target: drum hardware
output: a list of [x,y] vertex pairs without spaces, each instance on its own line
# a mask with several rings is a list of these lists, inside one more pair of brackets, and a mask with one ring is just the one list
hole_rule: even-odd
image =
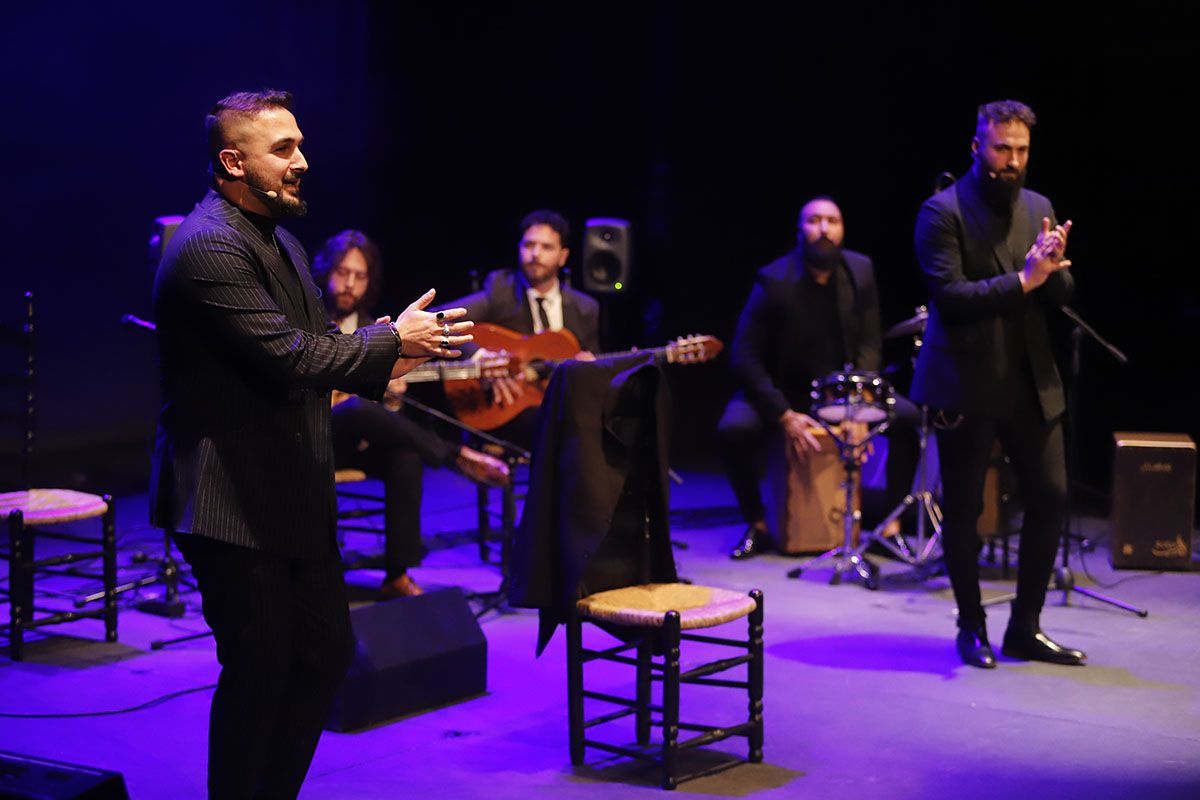
[[[853,540],[855,526],[861,522],[861,509],[853,502],[861,475],[861,464],[871,440],[889,427],[894,416],[895,401],[890,383],[875,373],[854,372],[848,365],[844,370],[814,381],[811,395],[813,418],[824,428],[838,448],[838,455],[845,474],[843,484],[845,501],[843,517],[844,540],[842,544],[812,559],[803,566],[789,571],[787,577],[798,578],[803,572],[828,563],[832,565],[831,585],[838,585],[845,573],[857,574],[868,588],[877,589],[879,585],[879,568],[862,555],[869,541],[865,539],[856,547]],[[839,430],[832,426],[843,422],[859,422],[868,425],[865,436],[855,441],[848,425]]]
[[[937,485],[937,480],[929,475],[929,449],[931,424],[928,406],[921,406],[921,425],[918,431],[919,452],[915,487],[866,537],[860,548],[865,548],[873,541],[878,543],[897,558],[913,567],[912,577],[923,580],[935,574],[941,556],[940,551],[942,513],[935,498],[934,489]],[[888,527],[914,505],[918,506],[916,513],[916,540],[911,549],[902,535],[891,537],[884,535]],[[932,534],[928,533],[927,525],[932,527]]]
[[914,316],[890,327],[883,335],[884,340],[912,336],[919,337],[923,335],[929,315],[927,306],[918,306]]

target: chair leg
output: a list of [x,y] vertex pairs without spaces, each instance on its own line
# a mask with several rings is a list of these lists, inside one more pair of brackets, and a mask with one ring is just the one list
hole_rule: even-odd
[[488,509],[489,493],[488,487],[481,485],[477,485],[478,535],[478,543],[480,560],[486,563],[489,557],[488,544],[490,525]]
[[680,674],[680,658],[681,620],[678,611],[669,611],[665,618],[663,629],[666,647],[664,662],[663,687],[663,710],[662,785],[664,789],[675,789],[678,782],[678,754]]
[[582,621],[573,609],[567,624],[567,664],[568,688],[569,745],[571,763],[576,766],[582,765],[584,761],[584,719],[582,635]]
[[761,590],[755,589],[750,594],[757,604],[749,616],[749,633],[748,637],[751,660],[747,665],[748,673],[749,713],[750,721],[753,725],[748,736],[749,753],[748,760],[753,763],[760,763],[763,758],[764,731],[762,713],[763,709],[764,671],[763,642],[764,598]]
[[115,523],[115,511],[113,499],[110,495],[105,495],[103,499],[108,506],[102,520],[103,583],[105,599],[105,638],[107,642],[116,642],[118,637],[117,625],[118,611],[116,590],[117,580],[117,565]]
[[21,661],[23,657],[23,639],[25,626],[32,613],[31,591],[26,591],[31,577],[27,565],[32,559],[26,548],[27,541],[23,519],[23,513],[18,509],[8,515],[10,564],[9,569],[9,594],[10,614],[9,637],[9,656],[14,661]]
[[651,673],[652,641],[650,635],[646,635],[638,642],[637,651],[636,700],[636,740],[638,744],[644,746],[649,744],[651,728],[651,713],[649,709],[651,702],[651,690],[652,680]]

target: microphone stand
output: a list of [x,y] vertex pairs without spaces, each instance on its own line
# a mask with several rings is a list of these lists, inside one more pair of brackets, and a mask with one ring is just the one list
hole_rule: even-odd
[[1075,325],[1071,335],[1072,347],[1066,421],[1067,463],[1067,506],[1062,534],[1062,560],[1054,575],[1054,590],[1063,592],[1063,604],[1067,606],[1072,591],[1133,613],[1143,618],[1148,616],[1149,610],[1136,607],[1088,588],[1077,586],[1069,564],[1069,552],[1073,512],[1070,488],[1073,480],[1078,474],[1078,431],[1076,421],[1079,378],[1081,371],[1081,346],[1085,335],[1097,343],[1121,365],[1127,364],[1129,359],[1124,353],[1105,339],[1093,328],[1071,307],[1064,305],[1061,310]]
[[[1128,364],[1128,357],[1121,351],[1102,337],[1071,307],[1064,305],[1060,310],[1076,325],[1071,334],[1072,346],[1065,426],[1067,484],[1066,510],[1062,532],[1061,564],[1054,572],[1052,590],[1063,592],[1063,605],[1069,605],[1071,591],[1125,610],[1144,618],[1149,614],[1149,610],[1136,607],[1088,588],[1077,586],[1069,563],[1069,552],[1072,536],[1070,532],[1073,513],[1070,488],[1073,476],[1078,472],[1078,452],[1076,418],[1079,376],[1081,371],[1081,345],[1085,334],[1107,351],[1121,365]],[[985,606],[1006,602],[1016,597],[1015,592],[988,599],[984,602]]]

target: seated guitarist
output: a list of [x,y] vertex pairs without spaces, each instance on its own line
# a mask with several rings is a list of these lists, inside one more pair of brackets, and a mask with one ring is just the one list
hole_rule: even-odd
[[[380,591],[384,598],[419,595],[423,591],[406,571],[420,562],[422,554],[420,523],[423,466],[454,468],[472,480],[490,485],[504,485],[509,478],[505,462],[464,446],[449,442],[404,415],[399,404],[405,387],[402,378],[389,383],[388,397],[380,404],[354,396],[341,400],[335,395],[332,423],[335,467],[359,469],[383,481],[385,497],[385,577]],[[382,263],[377,246],[360,231],[346,230],[329,239],[313,262],[313,279],[323,292],[323,300],[332,322],[345,334],[375,320],[365,313],[377,298],[382,284]]]
[[[574,358],[591,361],[599,345],[599,305],[595,299],[559,281],[559,273],[568,260],[569,226],[565,218],[552,210],[538,210],[527,215],[521,222],[518,247],[519,269],[498,270],[487,275],[481,291],[449,303],[446,307],[465,307],[472,321],[497,324],[524,335],[567,329],[576,337],[582,349]],[[528,447],[532,438],[536,409],[531,407],[492,432],[523,447]],[[492,380],[493,401],[501,405],[512,404],[526,389],[526,383],[514,377]],[[474,357],[494,355],[481,349]]]

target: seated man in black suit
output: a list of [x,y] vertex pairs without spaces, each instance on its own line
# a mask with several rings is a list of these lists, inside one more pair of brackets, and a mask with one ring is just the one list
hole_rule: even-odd
[[[381,404],[356,396],[335,395],[332,416],[335,467],[360,469],[382,480],[385,494],[385,575],[380,593],[386,598],[420,595],[423,591],[406,571],[420,563],[422,555],[420,513],[422,493],[422,466],[454,468],[472,480],[499,487],[508,482],[508,467],[503,461],[460,444],[448,442],[403,414],[399,401],[406,387],[403,377],[389,383],[387,394]],[[314,260],[313,279],[323,292],[323,301],[333,323],[344,333],[351,333],[374,319],[364,313],[376,300],[382,286],[382,263],[378,248],[364,233],[348,229],[329,239]]]
[[[764,436],[777,424],[793,450],[802,459],[821,448],[812,431],[820,425],[802,410],[810,407],[811,382],[850,364],[860,372],[878,371],[881,361],[881,338],[878,300],[872,262],[866,255],[842,248],[845,227],[841,210],[832,199],[821,195],[804,204],[798,218],[798,247],[760,269],[750,297],[740,316],[732,347],[732,368],[740,390],[727,405],[718,426],[718,437],[727,474],[748,528],[731,553],[732,559],[745,559],[772,547],[760,490]],[[889,493],[902,498],[908,489],[903,472],[911,480],[911,464],[905,469],[889,469]],[[897,405],[906,419],[917,415],[911,404],[899,397]],[[888,462],[903,465],[909,460],[891,457]]]
[[[481,291],[453,301],[448,305],[466,307],[472,321],[498,324],[525,335],[565,329],[574,334],[582,350],[574,356],[580,360],[592,360],[599,345],[599,305],[596,300],[560,281],[560,272],[568,260],[569,225],[564,217],[552,210],[537,210],[527,215],[520,224],[520,239],[518,245],[519,269],[498,270],[487,274]],[[526,448],[531,441],[537,409],[528,409],[492,433]],[[526,390],[526,384],[518,379],[496,379],[491,383],[495,403],[503,404],[512,403],[516,397]],[[486,357],[496,355],[480,349],[474,357]]]

